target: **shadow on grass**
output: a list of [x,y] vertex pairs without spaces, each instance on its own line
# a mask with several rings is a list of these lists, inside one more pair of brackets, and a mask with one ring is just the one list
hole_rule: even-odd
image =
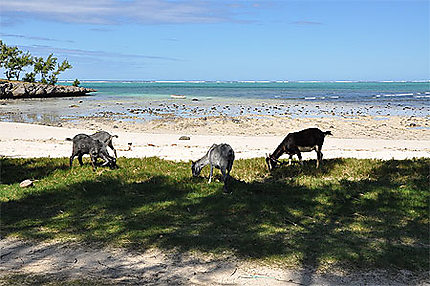
[[[17,235],[22,237],[42,240],[63,238],[106,245],[118,245],[134,249],[143,250],[152,247],[182,251],[196,250],[214,253],[232,253],[239,257],[255,259],[267,259],[288,266],[311,266],[315,268],[332,265],[372,268],[384,268],[418,270],[429,269],[428,209],[429,195],[428,160],[385,161],[345,160],[341,159],[325,160],[325,165],[319,170],[314,169],[314,161],[307,162],[303,168],[296,166],[282,167],[271,175],[246,182],[237,175],[246,170],[247,163],[239,162],[234,169],[231,195],[222,194],[222,183],[207,184],[206,178],[192,178],[188,164],[167,162],[151,158],[142,160],[128,159],[121,162],[122,169],[89,175],[70,184],[47,187],[42,191],[27,196],[19,200],[6,202],[1,204],[2,236]],[[52,164],[47,161],[46,170],[39,173],[49,175]],[[16,179],[12,176],[4,178],[5,182],[12,182]],[[258,167],[264,172],[264,162],[260,159]],[[15,166],[13,161],[2,165],[7,168]],[[64,177],[74,175],[65,170]],[[357,173],[354,168],[366,171]],[[3,174],[9,174],[11,170],[7,169]]]
[[35,159],[37,158],[25,159],[14,159],[0,158],[0,184],[9,184],[18,183],[26,179],[37,179],[48,176],[55,171],[60,170],[64,170],[69,168],[66,159],[61,160],[57,159],[49,158],[43,158]]

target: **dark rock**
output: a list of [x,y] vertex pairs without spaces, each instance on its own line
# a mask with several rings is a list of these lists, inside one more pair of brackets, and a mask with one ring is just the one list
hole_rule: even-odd
[[80,87],[69,86],[55,85],[51,85],[39,83],[32,83],[13,81],[15,82],[3,81],[0,84],[0,99],[7,98],[39,97],[51,97],[74,96],[78,96],[85,95],[91,92],[96,92],[96,90],[88,88]]
[[188,136],[182,136],[178,139],[181,140],[190,140],[190,137]]

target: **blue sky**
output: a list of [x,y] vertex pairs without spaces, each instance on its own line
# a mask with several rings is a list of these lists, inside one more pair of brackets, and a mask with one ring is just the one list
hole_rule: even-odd
[[16,45],[34,55],[46,57],[51,52],[61,60],[67,58],[74,68],[61,75],[61,79],[160,80],[424,80],[430,78],[430,46],[429,1],[370,1],[306,1],[238,1],[150,0],[144,1],[118,0],[0,0],[1,27],[0,38],[9,45]]

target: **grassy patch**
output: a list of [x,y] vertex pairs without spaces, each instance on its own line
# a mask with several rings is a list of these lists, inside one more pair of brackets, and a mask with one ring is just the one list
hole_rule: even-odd
[[[67,159],[42,158],[38,159],[1,159],[0,190],[2,236],[13,236],[41,240],[75,241],[143,250],[153,247],[218,254],[231,253],[239,257],[294,267],[305,264],[321,268],[335,265],[355,267],[424,270],[429,269],[429,173],[430,159],[398,160],[385,161],[377,160],[337,159],[325,160],[322,169],[315,169],[315,161],[307,161],[304,166],[285,166],[268,175],[264,159],[236,160],[232,172],[232,195],[223,195],[221,181],[207,184],[208,170],[204,169],[200,178],[192,178],[189,163],[177,163],[156,158],[134,159],[118,159],[119,170],[100,169],[93,173],[90,164],[67,169]],[[20,189],[19,182],[27,178],[38,179],[34,187]]]

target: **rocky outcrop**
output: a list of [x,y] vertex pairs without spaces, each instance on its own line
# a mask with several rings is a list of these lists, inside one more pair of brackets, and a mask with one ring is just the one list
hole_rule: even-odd
[[5,82],[0,82],[0,99],[9,98],[39,97],[52,97],[75,96],[81,96],[91,92],[96,92],[97,90],[88,88],[71,86],[55,85],[51,85],[38,83],[16,82],[10,81]]

